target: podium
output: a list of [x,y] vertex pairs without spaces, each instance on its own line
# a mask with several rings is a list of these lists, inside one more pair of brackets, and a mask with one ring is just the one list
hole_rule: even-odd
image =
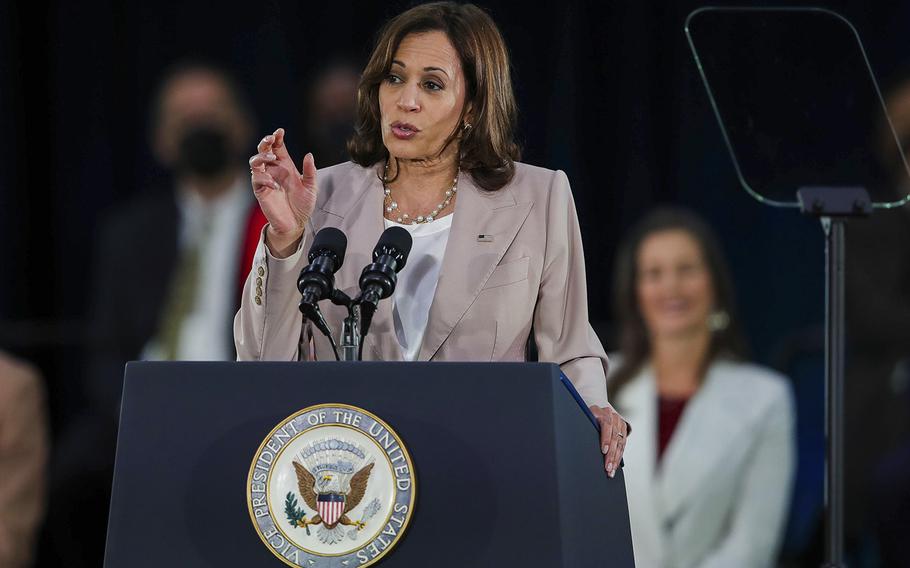
[[280,567],[290,564],[277,557],[256,531],[246,488],[252,465],[271,430],[302,409],[319,404],[352,405],[381,418],[400,438],[411,456],[416,482],[415,500],[408,528],[395,547],[375,565],[383,567],[634,567],[623,471],[610,480],[605,473],[596,428],[561,381],[558,365],[538,363],[277,363],[129,363],[126,368],[105,560],[105,567],[217,566]]

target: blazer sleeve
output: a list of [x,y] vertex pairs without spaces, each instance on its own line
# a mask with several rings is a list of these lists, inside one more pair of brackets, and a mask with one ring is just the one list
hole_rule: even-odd
[[781,384],[778,394],[766,408],[754,450],[749,458],[734,508],[729,531],[716,549],[699,564],[697,568],[723,568],[732,566],[751,567],[770,567],[774,565],[785,523],[794,475],[795,461],[794,423],[795,409],[790,390],[785,384]]
[[604,348],[589,323],[584,256],[577,213],[567,177],[563,171],[555,171],[552,179],[547,201],[546,244],[540,285],[533,319],[534,335],[540,361],[556,362],[569,378],[588,405],[606,406],[608,402],[606,384],[608,361]]
[[297,276],[308,261],[304,252],[308,247],[309,236],[313,233],[308,227],[296,252],[287,258],[279,259],[272,256],[265,242],[266,225],[262,230],[251,268],[242,291],[240,308],[234,319],[234,338],[238,361],[270,360],[275,361],[291,361],[308,358],[309,349],[300,349],[305,342],[309,326],[304,331],[302,316],[298,308],[299,296],[296,284]]

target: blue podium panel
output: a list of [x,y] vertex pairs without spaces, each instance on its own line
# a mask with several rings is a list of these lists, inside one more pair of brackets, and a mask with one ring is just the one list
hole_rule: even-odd
[[634,566],[622,470],[611,480],[605,474],[596,430],[560,381],[558,367],[552,364],[412,363],[323,363],[129,363],[126,371],[105,564],[109,568],[231,566],[280,568],[285,566],[263,543],[253,526],[247,502],[246,481],[255,453],[271,430],[289,416],[311,405],[335,403],[357,406],[383,419],[402,439],[413,460],[417,485],[415,510],[404,538],[378,565],[382,567],[495,567],[504,566],[579,567]]

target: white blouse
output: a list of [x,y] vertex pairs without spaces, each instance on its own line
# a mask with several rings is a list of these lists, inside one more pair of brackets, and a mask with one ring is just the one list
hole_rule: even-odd
[[[187,188],[178,188],[177,203],[180,215],[178,241],[181,250],[198,247],[198,275],[192,307],[180,322],[176,360],[207,361],[231,360],[232,356],[230,346],[223,339],[226,326],[230,326],[235,312],[234,287],[225,284],[235,278],[240,262],[239,252],[244,234],[236,228],[243,226],[253,199],[248,178],[240,176],[228,191],[214,199],[203,199],[198,193]],[[144,346],[141,356],[142,360],[161,360],[166,356],[156,336]]]
[[404,225],[385,219],[385,228],[396,226],[406,229],[414,241],[405,266],[398,275],[397,285],[392,297],[394,328],[405,361],[413,361],[417,359],[427,325],[429,312],[435,292],[454,213],[428,223],[413,225]]

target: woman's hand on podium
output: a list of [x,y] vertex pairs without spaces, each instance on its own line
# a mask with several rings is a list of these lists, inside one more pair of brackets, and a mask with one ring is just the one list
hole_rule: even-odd
[[622,459],[627,437],[631,431],[627,422],[609,403],[606,407],[590,406],[591,411],[600,424],[601,442],[601,449],[605,457],[605,469],[610,478],[614,477]]
[[318,192],[314,159],[312,153],[307,153],[302,162],[302,173],[298,171],[284,144],[285,129],[279,127],[274,133],[264,137],[257,147],[258,153],[249,159],[253,190],[263,212],[269,223],[266,234],[266,242],[273,256],[284,258],[292,254],[296,249],[314,209]]

